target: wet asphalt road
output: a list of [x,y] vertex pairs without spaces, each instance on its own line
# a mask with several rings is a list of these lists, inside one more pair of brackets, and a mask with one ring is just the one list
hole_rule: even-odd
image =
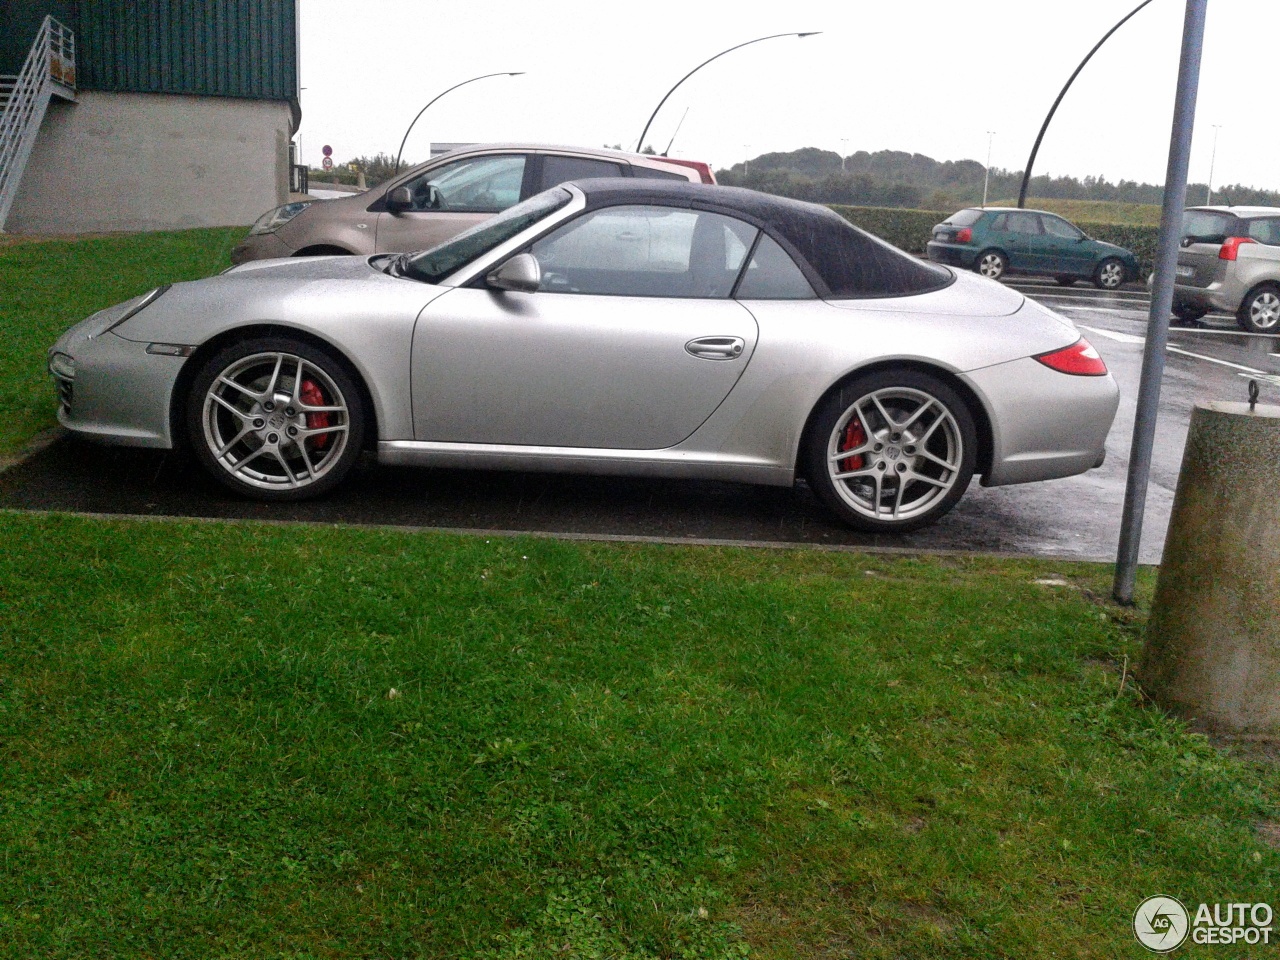
[[[1120,385],[1122,398],[1103,467],[1078,477],[1010,487],[982,488],[975,483],[956,508],[934,527],[902,537],[877,537],[854,533],[833,522],[802,483],[793,490],[714,482],[629,479],[383,467],[367,461],[341,490],[319,501],[288,505],[264,505],[233,498],[184,458],[153,452],[108,448],[66,438],[0,476],[0,508],[368,524],[495,531],[533,531],[587,535],[884,547],[924,550],[984,551],[1106,561],[1114,559],[1124,491],[1148,300],[1138,287],[1114,293],[1027,280],[1012,285],[1076,321],[1104,357]],[[1172,330],[1141,552],[1142,562],[1159,562],[1192,405],[1203,399],[1245,400],[1244,369],[1280,375],[1280,338],[1241,335],[1232,318],[1210,316],[1206,330]],[[1280,402],[1280,389],[1263,386],[1263,402]]]

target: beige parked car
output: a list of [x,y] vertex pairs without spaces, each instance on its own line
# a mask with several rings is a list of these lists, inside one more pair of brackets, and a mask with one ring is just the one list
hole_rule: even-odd
[[604,177],[624,177],[714,183],[712,172],[706,163],[614,151],[524,144],[485,144],[454,151],[404,171],[373,190],[339,199],[295,202],[268,211],[253,225],[247,238],[231,253],[234,264],[279,257],[404,252],[430,248],[524,199],[567,181]]
[[1235,314],[1239,326],[1248,333],[1280,333],[1280,207],[1191,207],[1184,212],[1181,243],[1176,270],[1173,307],[1175,315],[1184,322],[1194,322],[1214,309]]

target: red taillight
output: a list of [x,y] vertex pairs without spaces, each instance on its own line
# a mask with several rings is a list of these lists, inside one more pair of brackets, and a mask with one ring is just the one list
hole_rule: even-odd
[[961,243],[968,243],[972,242],[972,229],[967,227],[958,231],[955,236],[954,242]]
[[1245,237],[1232,237],[1226,239],[1221,246],[1219,253],[1219,259],[1226,261],[1236,261],[1238,257],[1238,249],[1240,245],[1256,243],[1257,241],[1251,238]]
[[1039,362],[1059,372],[1071,375],[1084,376],[1104,376],[1109,371],[1096,349],[1086,339],[1081,338],[1071,346],[1034,357]]
[[654,158],[664,163],[673,164],[691,168],[698,171],[702,183],[707,184],[715,184],[716,182],[710,166],[706,162],[678,159],[664,156],[659,158]]

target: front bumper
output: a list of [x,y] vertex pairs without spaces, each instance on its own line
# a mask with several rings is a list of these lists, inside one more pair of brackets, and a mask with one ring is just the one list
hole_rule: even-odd
[[257,260],[282,258],[292,256],[295,251],[273,232],[247,237],[232,250],[230,260],[235,265]]
[[[48,353],[59,399],[58,421],[66,428],[90,439],[119,445],[168,449],[173,446],[170,411],[174,385],[186,358],[148,353],[149,344],[129,341],[109,332],[92,334],[92,328],[81,324],[65,333]],[[74,373],[69,377],[66,362],[53,363],[55,353],[74,360]]]
[[964,245],[950,244],[937,241],[928,241],[926,248],[927,256],[930,261],[969,270],[973,268],[978,251],[973,248]]

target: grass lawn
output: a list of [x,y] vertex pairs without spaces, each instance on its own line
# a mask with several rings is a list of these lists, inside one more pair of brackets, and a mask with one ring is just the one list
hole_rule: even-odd
[[[575,543],[245,524],[126,522],[0,514],[0,957],[611,957],[1142,957],[1129,923],[1141,899],[1162,892],[1192,902],[1273,900],[1280,883],[1280,852],[1260,841],[1259,824],[1280,818],[1275,772],[1227,755],[1142,701],[1123,665],[1137,653],[1141,619],[1090,599],[1108,588],[1107,568],[1063,563]],[[1230,948],[1183,948],[1179,956],[1232,956]]]
[[211,275],[230,265],[229,252],[245,233],[244,228],[222,228],[163,233],[125,234],[62,240],[36,241],[10,240],[0,245],[0,371],[0,458],[17,451],[39,431],[55,425],[56,399],[46,368],[46,351],[66,328],[100,309],[122,301],[161,284]]

